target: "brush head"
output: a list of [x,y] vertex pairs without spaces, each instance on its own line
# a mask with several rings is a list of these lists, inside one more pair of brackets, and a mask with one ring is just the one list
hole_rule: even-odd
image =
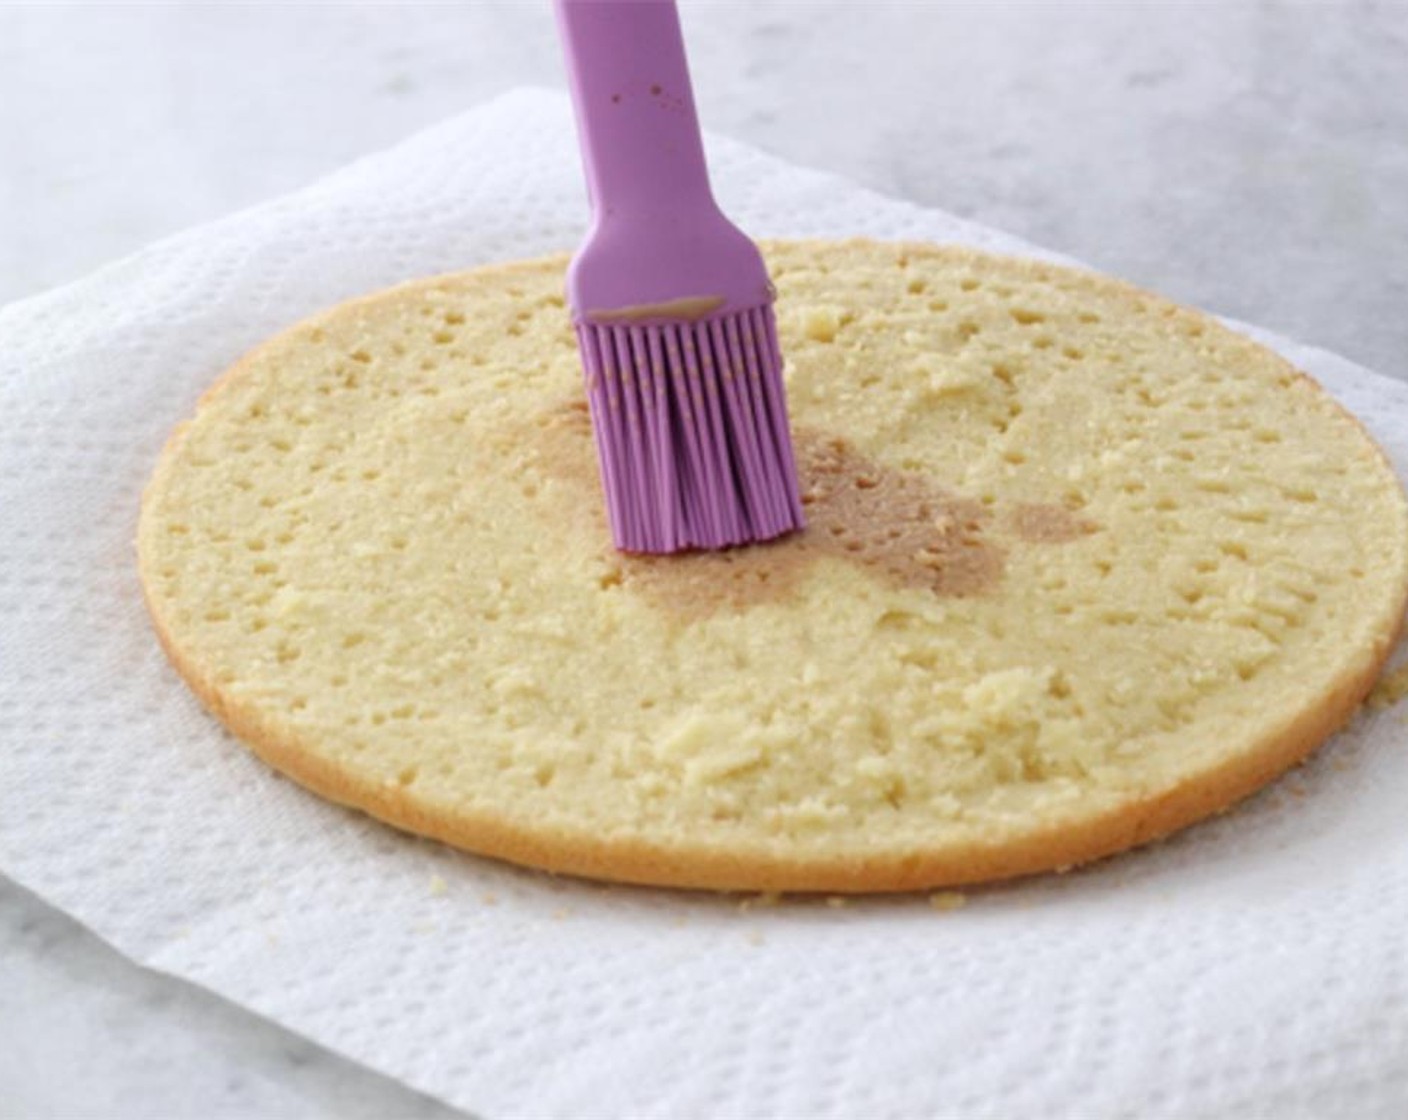
[[691,549],[717,549],[771,539],[804,526],[782,376],[782,364],[771,303],[696,319],[629,323],[578,322],[577,330],[608,515],[616,547],[631,553],[667,553]]

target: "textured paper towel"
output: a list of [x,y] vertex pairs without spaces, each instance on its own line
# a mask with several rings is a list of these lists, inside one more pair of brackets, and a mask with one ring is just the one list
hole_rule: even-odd
[[[199,983],[385,1073],[485,1116],[991,1116],[1404,1115],[1408,1074],[1408,730],[1397,710],[1362,718],[1306,767],[1234,812],[1163,845],[1077,874],[973,893],[966,908],[941,913],[920,899],[742,908],[736,900],[580,884],[511,869],[409,838],[319,800],[272,774],[206,717],[160,654],[141,605],[131,544],[140,489],[168,430],[239,353],[290,322],[337,300],[418,275],[573,246],[585,220],[569,107],[558,95],[519,92],[355,165],[301,193],[161,243],[78,284],[0,310],[0,868],[140,961]],[[1034,252],[1015,239],[718,141],[709,152],[724,206],[755,235],[866,235],[961,241],[1001,250]],[[1363,417],[1402,470],[1408,463],[1408,389],[1324,352],[1263,336]]]

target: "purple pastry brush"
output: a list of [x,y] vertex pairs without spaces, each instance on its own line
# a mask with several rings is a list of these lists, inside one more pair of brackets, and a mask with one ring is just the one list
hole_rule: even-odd
[[577,332],[611,529],[616,546],[626,552],[665,553],[694,548],[715,549],[773,538],[803,525],[769,279],[758,248],[721,213],[711,193],[676,8],[672,0],[554,0],[566,56],[593,215],[590,234],[568,270],[568,296]]

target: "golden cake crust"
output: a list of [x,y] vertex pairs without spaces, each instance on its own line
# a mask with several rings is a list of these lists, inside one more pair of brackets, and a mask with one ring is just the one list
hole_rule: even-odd
[[[1396,638],[1408,587],[1408,518],[1390,467],[1362,429],[1309,380],[1277,357],[1191,311],[1114,281],[1042,264],[1006,260],[964,250],[915,245],[816,242],[765,246],[780,289],[779,318],[789,368],[789,389],[807,476],[815,485],[808,545],[788,551],[750,550],[725,571],[696,564],[689,582],[665,561],[622,561],[611,553],[592,498],[596,479],[581,470],[582,419],[572,408],[575,356],[556,292],[563,261],[528,262],[419,282],[339,306],[296,327],[245,356],[203,397],[195,418],[177,429],[164,451],[144,499],[137,544],[144,590],[158,635],[174,665],[210,710],[267,762],[324,797],[365,811],[386,822],[476,852],[544,869],[613,880],[687,887],[789,891],[896,891],[979,882],[1076,865],[1158,838],[1229,806],[1295,764],[1349,719],[1372,686]],[[839,613],[852,609],[863,649],[895,656],[893,676],[923,715],[926,692],[912,687],[914,664],[941,677],[952,669],[942,655],[959,647],[941,641],[948,626],[960,627],[964,636],[986,633],[991,649],[945,684],[946,724],[932,733],[931,754],[916,753],[907,723],[889,728],[885,704],[868,709],[874,728],[834,734],[810,771],[782,774],[790,759],[812,749],[821,731],[801,725],[800,740],[785,725],[774,739],[760,740],[756,724],[780,711],[771,699],[756,720],[715,725],[680,690],[644,711],[636,736],[619,746],[594,722],[578,729],[580,737],[601,739],[573,772],[609,791],[639,782],[641,818],[632,819],[629,800],[610,803],[607,816],[573,815],[571,792],[559,793],[555,759],[564,741],[552,732],[572,723],[570,712],[539,728],[492,721],[535,707],[513,708],[516,688],[551,692],[551,674],[505,685],[506,706],[430,714],[412,673],[377,688],[408,699],[409,715],[358,714],[352,731],[341,732],[338,717],[362,702],[353,691],[330,701],[309,680],[288,682],[311,660],[336,669],[347,641],[346,614],[317,603],[322,587],[301,584],[300,559],[346,546],[314,539],[306,546],[296,529],[281,546],[250,511],[298,506],[313,534],[372,499],[351,475],[328,508],[316,507],[323,493],[315,486],[295,495],[281,459],[304,456],[302,440],[368,416],[382,406],[403,410],[385,427],[394,445],[396,432],[421,432],[410,444],[370,452],[334,439],[318,474],[350,464],[373,489],[420,440],[432,441],[446,415],[489,446],[489,457],[528,445],[524,458],[507,464],[496,485],[527,476],[538,479],[507,507],[504,516],[540,518],[533,534],[561,532],[550,551],[566,568],[561,585],[528,582],[525,610],[509,637],[537,657],[532,596],[573,596],[568,617],[597,621],[616,642],[631,643],[631,625],[657,627],[666,635],[656,652],[684,650],[674,671],[689,676],[691,643],[743,656],[753,672],[767,659],[745,646],[753,633],[774,628],[794,614],[840,603]],[[1258,547],[1270,549],[1261,567],[1287,586],[1268,591],[1253,570],[1232,587],[1204,587],[1190,573],[1181,607],[1168,608],[1161,592],[1155,605],[1181,626],[1214,625],[1197,610],[1210,599],[1240,626],[1267,639],[1250,652],[1238,646],[1223,663],[1192,667],[1188,680],[1214,682],[1188,685],[1171,714],[1135,714],[1131,726],[1153,746],[1130,763],[1117,753],[1123,739],[1089,712],[1112,686],[1108,663],[1075,672],[1069,684],[1060,653],[1077,648],[1053,629],[1008,665],[1002,642],[1016,640],[993,619],[1026,624],[1044,612],[1047,598],[1070,590],[1073,613],[1100,615],[1098,633],[1146,624],[1139,609],[1103,608],[1112,598],[1079,598],[1077,592],[1102,585],[1070,559],[1084,549],[1122,578],[1124,553],[1098,551],[1126,525],[1231,549],[1238,563],[1257,569]],[[1149,474],[1117,459],[1104,466],[1083,461],[1089,451],[1108,452],[1113,428],[1083,443],[1069,412],[1076,389],[1101,394],[1113,372],[1072,373],[1091,357],[1074,324],[1096,311],[1099,328],[1109,327],[1111,351],[1153,357],[1121,391],[1119,409],[1167,409],[1157,377],[1164,359],[1195,378],[1200,360],[1220,372],[1208,388],[1249,411],[1289,396],[1283,424],[1263,446],[1298,463],[1285,448],[1305,438],[1312,479],[1328,457],[1350,463],[1337,491],[1367,503],[1356,513],[1324,508],[1332,500],[1293,478],[1279,498],[1250,508],[1223,500],[1239,486],[1237,460],[1222,462],[1217,477],[1196,475],[1188,460],[1170,460],[1161,470],[1207,483],[1207,505],[1180,522],[1181,509],[1143,503],[1142,490],[1118,497],[1085,480],[1124,472],[1136,486]],[[509,409],[485,419],[495,431],[476,429],[472,403],[480,379],[506,375],[493,341],[501,333],[497,319],[485,325],[487,343],[457,337],[485,303],[493,303],[510,338],[554,331],[552,360]],[[849,481],[890,496],[896,525],[917,510],[902,532],[929,532],[936,544],[894,533],[912,552],[885,550],[883,527],[865,522],[865,502],[857,503]],[[1280,534],[1258,528],[1283,515],[1292,519],[1287,534],[1354,535],[1354,541],[1329,541],[1300,578],[1302,549],[1279,550]],[[415,720],[424,718],[467,753],[490,760],[466,776],[456,768],[453,749],[421,750]],[[903,452],[934,439],[985,425],[983,436],[946,458],[922,463]],[[1250,714],[1235,705],[1207,714],[1239,687],[1222,680],[1236,672],[1245,691],[1264,686],[1280,705]],[[403,579],[411,569],[393,566],[397,556],[415,555],[418,538],[402,536],[365,559],[369,567],[388,561],[383,579]],[[923,305],[902,316],[889,310],[897,297],[868,283],[895,267],[903,276],[905,295],[920,297]],[[340,400],[339,392],[308,389],[351,368],[353,402],[348,413],[319,414],[320,402]],[[801,676],[780,683],[777,697],[843,685],[845,657],[834,672],[823,664],[817,684]],[[230,456],[272,457],[275,468],[245,477],[235,470],[192,484],[204,470],[224,471]],[[273,504],[241,507],[241,516],[227,521],[219,500],[233,482]],[[869,346],[902,353],[906,365],[896,373],[871,375]],[[881,377],[871,412],[844,428],[858,412],[854,387],[871,376]],[[263,564],[283,586],[246,593],[235,585]],[[1341,599],[1329,566],[1347,557],[1361,574]],[[999,573],[957,579],[956,572],[973,552],[989,557]],[[1223,527],[1244,525],[1251,536],[1203,537],[1202,519],[1225,515]],[[792,816],[780,817],[764,809],[774,769]],[[1043,593],[1000,611],[1018,581],[1042,581]],[[402,488],[403,500],[436,511],[445,489],[428,495]],[[999,739],[1015,754],[989,773],[988,743]],[[424,307],[434,307],[429,341],[416,343],[421,325],[410,318]],[[475,521],[466,538],[495,542],[496,521]],[[956,757],[963,768],[951,796],[940,773]],[[802,636],[788,650],[804,656],[812,636],[803,626],[780,637]],[[1149,455],[1164,443],[1155,426],[1135,452]],[[887,814],[915,816],[886,841]],[[511,670],[501,655],[493,663],[471,664],[470,672]],[[1313,662],[1309,655],[1319,637],[1340,642]],[[419,367],[423,403],[401,379]],[[379,380],[375,398],[362,401],[358,379]],[[432,474],[419,459],[397,485]],[[390,651],[403,665],[420,646],[403,643]],[[853,301],[820,302],[817,292],[852,292]],[[879,628],[896,614],[905,628],[899,638]],[[837,339],[858,322],[861,340],[837,347]],[[1041,736],[1057,724],[1070,734],[1048,745]],[[291,447],[269,453],[256,444],[266,436]],[[485,608],[488,630],[503,625],[493,603]],[[837,544],[818,543],[818,525],[835,530]],[[453,679],[433,692],[437,703],[454,696]],[[824,775],[822,762],[845,771],[840,785]],[[1133,655],[1140,643],[1120,638],[1111,647]],[[863,738],[857,759],[834,753]],[[537,301],[534,318],[513,309],[524,300]],[[286,644],[293,633],[306,635],[308,650]],[[437,792],[434,764],[451,766]],[[1138,709],[1138,702],[1117,698],[1112,710]],[[928,321],[941,319],[944,328],[920,338]],[[563,707],[563,698],[551,694],[537,705]],[[941,529],[921,524],[937,508]],[[538,615],[549,617],[554,604],[544,597]],[[971,314],[959,293],[976,293]],[[194,447],[192,439],[213,432],[212,442]],[[931,415],[949,426],[941,431],[928,428]],[[939,485],[930,495],[925,480],[936,473]],[[1285,660],[1285,682],[1261,683],[1281,672]],[[1136,557],[1152,573],[1155,556]],[[989,721],[973,723],[965,704]],[[504,397],[519,393],[515,384],[504,382]],[[1053,367],[1053,353],[1064,353],[1065,366]],[[494,791],[495,773],[511,784]],[[1130,594],[1140,593],[1139,578],[1130,578]],[[1276,481],[1255,477],[1261,492]],[[276,647],[261,635],[284,634]],[[1138,330],[1119,320],[1122,313],[1137,321]],[[926,380],[923,393],[911,393],[915,381]],[[1181,418],[1206,414],[1205,408],[1180,413]],[[279,397],[290,378],[300,386]],[[973,339],[988,347],[974,358]],[[191,543],[204,532],[216,543]],[[582,607],[585,597],[610,605]],[[738,698],[723,684],[716,695]],[[930,615],[926,595],[941,605]],[[279,412],[294,397],[289,419]],[[571,634],[542,640],[572,642]],[[847,484],[823,485],[833,475]],[[483,723],[483,750],[475,739]],[[1014,295],[989,296],[1005,287]]]

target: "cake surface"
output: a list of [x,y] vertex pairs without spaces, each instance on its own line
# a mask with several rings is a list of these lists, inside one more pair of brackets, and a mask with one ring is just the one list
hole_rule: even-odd
[[499,266],[413,283],[333,308],[266,343],[227,373],[168,442],[144,499],[138,535],[141,576],[157,630],[175,665],[214,713],[268,762],[319,793],[409,830],[531,866],[616,880],[729,889],[875,891],[955,885],[1074,865],[1155,838],[1225,807],[1291,766],[1347,720],[1373,683],[1398,631],[1408,580],[1408,512],[1391,468],[1357,423],[1285,360],[1207,318],[1107,278],[963,250],[854,241],[767,244],[809,529],[777,543],[712,555],[634,559],[614,552],[605,524],[575,342],[560,293],[565,258]]

